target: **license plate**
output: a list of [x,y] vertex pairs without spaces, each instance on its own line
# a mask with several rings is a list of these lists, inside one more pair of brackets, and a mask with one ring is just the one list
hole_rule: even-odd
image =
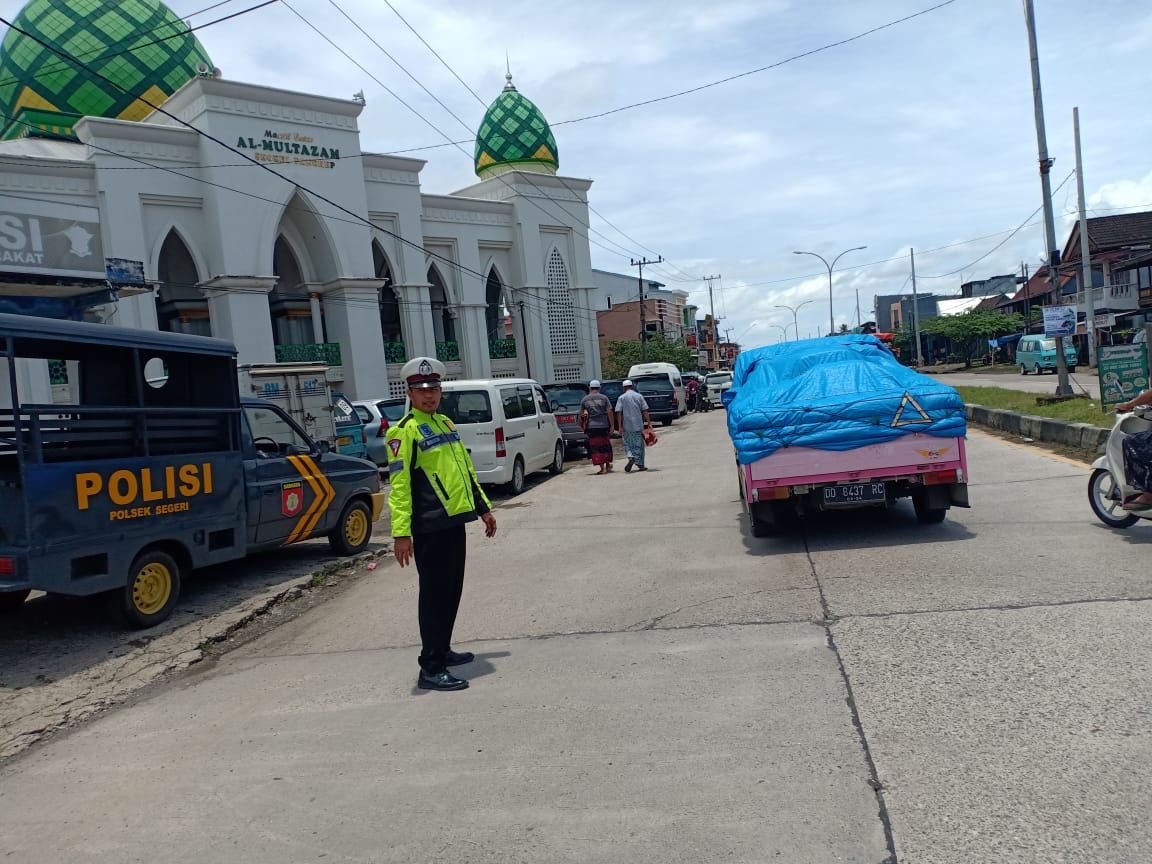
[[576,419],[574,415],[558,415],[558,421],[561,423],[575,423]]
[[823,505],[828,506],[846,506],[863,503],[884,502],[886,495],[885,483],[864,483],[832,486],[824,487],[822,491],[823,495]]
[[351,444],[351,437],[347,436],[342,436],[337,439],[338,446],[345,446]]

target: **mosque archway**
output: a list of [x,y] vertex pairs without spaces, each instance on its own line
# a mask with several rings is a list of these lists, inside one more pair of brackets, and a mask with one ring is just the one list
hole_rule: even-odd
[[386,361],[390,363],[401,363],[407,360],[402,321],[400,298],[394,286],[394,281],[390,264],[385,254],[378,243],[374,241],[372,245],[374,276],[385,281],[379,290],[379,304],[381,327],[384,344]]
[[434,264],[429,267],[427,278],[430,286],[429,295],[438,359],[446,362],[459,360],[459,348],[456,340],[455,323],[448,301],[448,295],[444,280],[438,268]]
[[158,288],[156,298],[158,326],[162,330],[208,336],[212,335],[209,305],[198,287],[201,278],[191,251],[176,230],[172,228],[166,236],[161,248],[157,263]]

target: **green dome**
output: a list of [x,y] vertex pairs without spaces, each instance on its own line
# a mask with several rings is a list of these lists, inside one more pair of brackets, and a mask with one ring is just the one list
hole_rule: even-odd
[[[158,106],[196,74],[198,62],[213,66],[202,45],[184,22],[159,0],[30,0],[17,16],[0,46],[0,122],[5,139],[30,135],[74,137],[73,122],[83,115],[140,121],[153,110],[142,98]],[[65,59],[18,30],[32,34],[79,61],[80,66]],[[88,68],[116,82],[127,92],[91,73]]]
[[510,169],[552,174],[558,171],[558,150],[550,127],[538,108],[515,89],[509,73],[504,89],[488,109],[478,132],[475,151],[475,171],[482,180]]

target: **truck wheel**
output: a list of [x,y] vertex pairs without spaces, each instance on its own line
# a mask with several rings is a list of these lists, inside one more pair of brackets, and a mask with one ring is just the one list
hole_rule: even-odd
[[663,418],[661,421],[662,425],[666,427],[671,425],[674,419],[671,418]]
[[913,504],[917,519],[920,523],[929,524],[940,523],[945,519],[948,507],[928,507],[926,497],[921,493],[914,493],[912,497]]
[[0,614],[11,613],[20,609],[30,593],[30,589],[6,592],[0,592]]
[[361,552],[369,543],[372,531],[372,525],[369,507],[361,500],[352,500],[344,507],[336,526],[328,535],[330,546],[335,553],[342,556],[349,556]]
[[178,600],[181,586],[181,574],[179,564],[168,554],[159,550],[151,550],[143,553],[137,557],[130,568],[128,581],[125,587],[112,592],[111,599],[113,607],[130,627],[137,629],[146,629],[159,624],[170,616]]
[[553,460],[548,469],[552,475],[558,475],[563,472],[564,460],[564,446],[562,442],[558,442],[555,447],[554,456]]

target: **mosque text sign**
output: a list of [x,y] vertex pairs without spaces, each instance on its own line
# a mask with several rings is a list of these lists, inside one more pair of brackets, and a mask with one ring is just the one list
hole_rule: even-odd
[[316,143],[312,136],[295,131],[271,130],[266,129],[260,138],[239,136],[236,149],[256,151],[253,158],[265,162],[332,169],[341,157],[340,149]]
[[82,278],[105,278],[105,260],[101,244],[99,214],[96,208],[48,202],[0,195],[0,270],[33,274]]

